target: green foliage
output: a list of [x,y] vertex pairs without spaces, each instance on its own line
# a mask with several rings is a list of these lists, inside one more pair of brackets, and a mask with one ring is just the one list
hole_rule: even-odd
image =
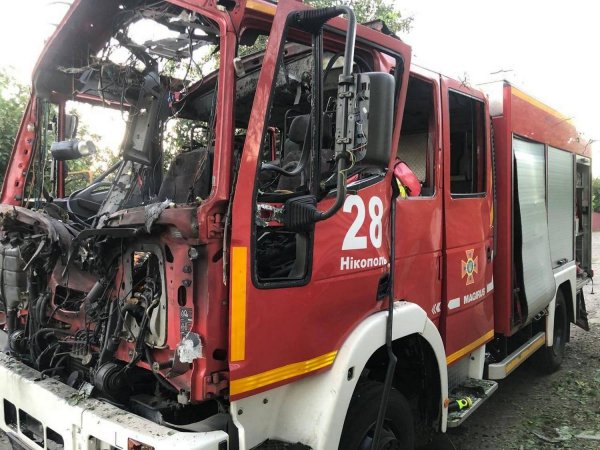
[[[392,33],[405,32],[410,31],[413,19],[412,15],[408,17],[403,17],[394,0],[306,0],[306,2],[315,8],[321,8],[339,5],[346,5],[352,7],[355,13],[358,23],[364,23],[379,19],[383,21]],[[238,56],[242,57],[265,50],[268,38],[261,34],[251,46],[240,46]]]
[[409,31],[413,20],[411,16],[403,18],[397,3],[392,0],[306,0],[312,7],[319,8],[338,5],[343,5],[350,6],[354,11],[358,22],[363,23],[378,19],[382,20],[393,33],[397,33],[401,31]]
[[0,68],[0,182],[4,177],[7,163],[10,156],[23,113],[27,103],[29,95],[28,88],[17,82],[13,74],[7,68]]
[[163,142],[163,163],[165,170],[167,170],[173,158],[184,150],[189,150],[200,147],[207,147],[207,143],[208,125],[204,122],[193,120],[178,118],[172,118],[166,123]]
[[594,178],[592,182],[592,197],[593,211],[596,212],[600,212],[600,178]]

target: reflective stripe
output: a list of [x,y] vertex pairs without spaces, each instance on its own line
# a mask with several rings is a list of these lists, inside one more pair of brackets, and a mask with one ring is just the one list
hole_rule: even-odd
[[239,394],[273,384],[298,376],[309,373],[328,366],[332,364],[338,351],[333,351],[324,355],[308,360],[294,363],[236,380],[231,380],[230,385],[230,394],[235,395]]
[[460,305],[460,297],[458,298],[456,298],[449,300],[448,305],[448,309],[452,310],[453,309],[458,308]]
[[459,350],[448,356],[446,361],[448,365],[466,355],[470,353],[493,338],[494,334],[494,330],[492,329],[482,336],[475,341],[471,343]]
[[247,247],[232,247],[231,279],[232,285],[231,291],[232,295],[231,302],[231,312],[230,357],[230,361],[240,361],[245,359],[245,342],[246,320],[246,294],[247,272]]
[[516,357],[506,365],[506,374],[510,373],[529,357],[532,353],[536,351],[545,344],[545,334],[541,334],[529,347],[525,349]]
[[555,117],[563,121],[567,122],[572,123],[572,119],[564,115],[552,108],[543,103],[511,85],[511,91],[513,95],[517,97]]
[[258,1],[250,0],[246,2],[246,8],[252,10],[261,12],[268,15],[274,16],[276,11],[276,9],[275,5],[264,4],[264,3]]
[[486,293],[487,293],[491,292],[494,288],[494,284],[493,277],[489,284],[487,284],[486,289]]

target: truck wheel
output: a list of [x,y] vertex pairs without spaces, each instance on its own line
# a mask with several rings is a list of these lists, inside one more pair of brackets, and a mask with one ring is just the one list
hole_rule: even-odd
[[[346,417],[340,441],[339,450],[371,450],[376,422],[383,391],[383,383],[369,381],[358,385],[351,401]],[[374,450],[412,450],[414,446],[414,427],[411,409],[409,403],[401,393],[392,388],[389,396],[387,410],[383,427],[379,448]]]
[[568,339],[569,327],[569,322],[567,309],[565,299],[561,289],[558,289],[556,296],[554,322],[554,330],[553,343],[552,347],[542,347],[540,354],[540,358],[541,368],[544,373],[552,373],[559,369],[564,357],[565,351],[565,344]]

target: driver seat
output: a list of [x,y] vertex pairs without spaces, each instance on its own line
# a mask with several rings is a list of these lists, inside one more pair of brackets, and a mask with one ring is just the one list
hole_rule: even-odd
[[[296,116],[292,121],[288,133],[284,142],[284,153],[281,165],[284,170],[291,171],[296,167],[301,158],[305,139],[310,139],[309,127],[310,123],[310,114]],[[323,114],[321,158],[321,177],[331,173],[332,167],[331,162],[334,156],[333,141],[332,124],[331,117],[327,114]],[[281,176],[278,185],[279,190],[295,191],[299,187],[303,185],[305,181],[305,172],[292,177]]]
[[206,199],[210,193],[211,187],[212,165],[213,158],[212,153],[205,148],[201,148],[190,151],[181,153],[176,156],[171,163],[161,185],[158,195],[160,202],[168,199],[177,204],[188,203],[191,197],[192,200],[198,197]]

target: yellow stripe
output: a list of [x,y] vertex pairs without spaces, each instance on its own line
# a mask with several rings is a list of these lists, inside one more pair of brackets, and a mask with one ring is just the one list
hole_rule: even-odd
[[230,361],[240,361],[245,359],[246,308],[246,293],[247,271],[247,247],[232,247],[232,261],[231,265],[232,281],[231,316],[231,338]]
[[249,9],[256,11],[261,12],[268,15],[274,16],[276,11],[276,9],[275,5],[271,5],[252,0],[248,0],[246,4],[246,8]]
[[333,351],[324,355],[308,360],[294,363],[257,374],[236,380],[230,381],[230,394],[235,395],[256,389],[282,381],[301,375],[303,375],[331,365],[336,357],[337,351]]
[[511,362],[506,365],[506,372],[507,376],[510,373],[529,357],[530,355],[542,346],[545,342],[545,335],[540,335],[539,337],[532,345],[517,356]]
[[563,121],[571,122],[570,118],[562,114],[556,110],[518,89],[511,85],[511,90],[514,95],[519,98],[525,101],[555,117]]
[[479,338],[475,341],[471,343],[459,350],[448,356],[447,357],[447,363],[448,365],[459,359],[467,354],[468,354],[488,341],[493,338],[494,334],[494,330],[491,330]]

